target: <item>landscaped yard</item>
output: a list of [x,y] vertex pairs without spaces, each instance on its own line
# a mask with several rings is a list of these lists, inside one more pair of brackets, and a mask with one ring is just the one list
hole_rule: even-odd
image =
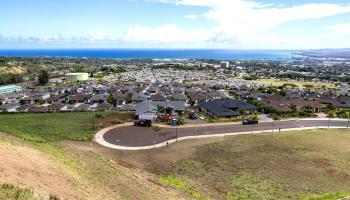
[[[85,141],[90,140],[93,138],[95,131],[93,131],[93,125],[97,126],[96,125],[97,120],[94,116],[99,112],[88,112],[84,113],[56,113],[34,114],[4,114],[0,115],[0,131],[7,132],[30,141],[43,142],[49,142],[63,140],[72,140]],[[100,114],[104,116],[111,113],[105,112]]]

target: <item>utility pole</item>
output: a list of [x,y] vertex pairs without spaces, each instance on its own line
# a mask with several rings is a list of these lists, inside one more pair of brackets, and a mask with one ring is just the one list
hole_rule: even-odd
[[178,127],[176,127],[176,143],[178,140]]
[[154,135],[153,139],[154,137],[154,141],[153,148],[155,148],[156,141],[155,136],[156,132],[155,134],[155,130],[153,135]]

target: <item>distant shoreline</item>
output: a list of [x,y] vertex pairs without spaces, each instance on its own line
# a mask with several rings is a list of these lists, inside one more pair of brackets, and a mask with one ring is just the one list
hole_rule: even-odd
[[94,58],[117,59],[204,59],[227,60],[255,60],[278,61],[287,61],[292,60],[293,52],[296,51],[280,50],[225,50],[216,49],[212,50],[208,49],[4,49],[0,50],[0,57],[55,57],[78,58]]

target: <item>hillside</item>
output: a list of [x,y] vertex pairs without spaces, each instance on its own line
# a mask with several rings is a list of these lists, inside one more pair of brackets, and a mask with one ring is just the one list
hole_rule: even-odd
[[[232,136],[182,141],[164,148],[133,152],[113,150],[99,145],[89,140],[93,137],[92,123],[96,113],[57,113],[55,114],[31,114],[3,115],[0,122],[0,130],[10,134],[0,134],[0,185],[5,184],[0,190],[0,197],[17,193],[22,194],[30,199],[39,195],[46,197],[58,197],[62,199],[187,199],[275,199],[334,200],[350,196],[350,135],[348,130],[326,129],[282,133]],[[116,113],[105,113],[102,124],[108,126],[110,121],[123,120],[129,118]]]
[[128,168],[118,165],[111,160],[88,150],[82,154],[76,153],[76,155],[65,153],[58,144],[42,144],[32,145],[3,134],[0,138],[0,184],[6,184],[0,188],[0,195],[1,199],[17,199],[12,196],[19,193],[18,199],[46,199],[50,197],[53,199],[158,199],[183,199],[173,191],[162,187],[151,181],[153,179],[153,175],[143,172],[131,172]]

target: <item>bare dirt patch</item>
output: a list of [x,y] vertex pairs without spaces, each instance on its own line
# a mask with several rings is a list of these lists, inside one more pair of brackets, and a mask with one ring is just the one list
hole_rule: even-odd
[[121,113],[116,113],[107,115],[103,117],[100,121],[101,124],[106,127],[109,126],[117,124],[115,123],[120,123],[129,122],[133,120],[134,118],[134,112],[123,112]]
[[9,144],[4,142],[0,142],[0,179],[2,183],[11,183],[15,185],[19,185],[27,188],[31,188],[35,190],[39,193],[48,194],[46,195],[52,194],[60,196],[65,198],[82,199],[87,196],[78,193],[74,185],[79,182],[79,178],[71,175],[61,168],[52,160],[38,151],[27,147],[20,146]]

